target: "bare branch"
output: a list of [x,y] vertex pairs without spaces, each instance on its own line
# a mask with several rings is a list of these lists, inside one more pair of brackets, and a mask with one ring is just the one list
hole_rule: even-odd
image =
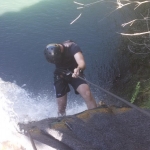
[[[146,18],[146,22],[148,31],[149,31],[149,27],[148,20]],[[148,11],[147,18],[149,16],[149,8]],[[149,37],[150,39],[150,35],[149,33]]]
[[100,21],[99,19],[99,22],[111,15],[111,14],[117,10],[118,9],[116,9],[112,11],[106,15],[105,14],[105,18],[104,16]]
[[130,42],[136,45],[139,45],[144,46],[146,44],[142,44],[136,43],[129,38],[127,37]]
[[76,21],[81,17],[82,13],[80,13],[80,15],[74,20],[69,24],[72,24]]
[[99,1],[98,1],[91,3],[85,5],[85,7],[87,7],[91,5],[93,5],[100,2],[104,1],[105,0],[101,0]]
[[[150,1],[142,1],[144,2],[135,1],[136,4],[137,2],[135,9],[134,7],[134,11],[136,9],[141,5],[145,3],[146,3],[150,2]],[[133,1],[133,3],[134,3],[134,2]]]
[[85,7],[77,7],[77,9],[81,9]]
[[136,19],[134,20],[133,20],[127,23],[122,24],[121,26],[124,27],[129,24],[130,24],[131,27],[133,24],[137,19]]
[[123,24],[120,26],[125,27],[127,25],[128,25],[132,26],[134,22],[139,21],[145,21],[146,19],[146,21],[150,20],[150,18],[146,17],[142,17],[145,19],[135,19],[129,22]]
[[145,46],[149,51],[150,49],[145,43]]
[[80,5],[84,5],[84,4],[76,2],[75,0],[74,3]]
[[128,48],[131,53],[138,54],[138,55],[145,54],[149,54],[150,52],[144,53],[137,53],[131,50],[130,46],[128,44]]
[[146,34],[150,34],[150,31],[146,32],[136,33],[131,34],[123,33],[119,33],[119,34],[127,36],[137,36]]
[[[137,3],[135,9],[141,5],[145,3],[150,2],[150,1],[146,1],[142,2],[136,1],[124,0],[120,1],[122,0],[117,0],[116,2],[112,1],[108,1],[101,0],[94,2],[93,3],[85,4],[74,1],[74,3],[79,5],[84,7],[77,7],[77,9],[82,9],[86,7],[88,7],[97,3],[104,2],[109,2],[114,3],[118,5],[117,8],[105,16],[105,17],[100,20],[100,21],[111,15],[111,14],[117,10],[122,8],[126,6],[131,4],[132,3]],[[124,4],[122,2],[128,2]],[[121,25],[123,26],[127,25],[125,24]],[[133,21],[131,25],[134,23]]]

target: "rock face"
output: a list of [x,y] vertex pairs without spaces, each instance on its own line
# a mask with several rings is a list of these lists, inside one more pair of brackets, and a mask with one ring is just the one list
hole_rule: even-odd
[[149,131],[150,127],[150,118],[147,116],[131,108],[121,108],[102,106],[92,110],[88,110],[78,114],[61,118],[50,118],[35,122],[31,122],[27,124],[20,124],[20,128],[30,132],[31,137],[36,140],[48,145],[54,149],[61,150],[150,150],[150,135]]

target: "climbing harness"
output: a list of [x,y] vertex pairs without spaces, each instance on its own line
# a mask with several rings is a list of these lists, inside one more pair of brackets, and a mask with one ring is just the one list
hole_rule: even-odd
[[[119,100],[125,103],[131,107],[137,110],[146,115],[150,117],[150,113],[144,110],[133,104],[118,96],[106,90],[95,84],[91,82],[86,79],[85,79],[80,76],[77,77],[84,81],[94,86],[104,92],[112,96],[113,97],[114,97]],[[70,74],[74,74],[70,71],[68,70],[59,69],[62,73]]]

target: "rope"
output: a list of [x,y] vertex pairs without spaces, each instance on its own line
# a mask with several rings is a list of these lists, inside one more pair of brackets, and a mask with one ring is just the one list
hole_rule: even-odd
[[[94,86],[104,92],[112,96],[113,97],[114,97],[119,100],[125,103],[129,106],[137,110],[146,115],[150,117],[150,113],[142,109],[135,105],[120,97],[106,90],[95,84],[91,82],[86,79],[82,78],[81,76],[77,76],[77,77],[86,82]],[[62,73],[64,73],[68,74],[68,73],[72,74],[72,72],[67,70],[59,69]]]
[[140,108],[133,104],[118,96],[100,87],[85,79],[79,76],[77,77],[79,78],[94,86],[101,90],[102,91],[112,96],[113,97],[114,97],[121,101],[125,103],[131,107],[134,108],[144,114],[145,114],[150,117],[150,113]]

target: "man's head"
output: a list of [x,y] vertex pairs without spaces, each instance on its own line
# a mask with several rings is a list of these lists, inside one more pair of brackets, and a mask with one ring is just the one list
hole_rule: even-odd
[[56,64],[60,63],[62,60],[62,55],[61,48],[59,44],[54,44],[56,43],[52,44],[48,44],[45,49],[44,52],[45,56],[47,61],[51,63]]

